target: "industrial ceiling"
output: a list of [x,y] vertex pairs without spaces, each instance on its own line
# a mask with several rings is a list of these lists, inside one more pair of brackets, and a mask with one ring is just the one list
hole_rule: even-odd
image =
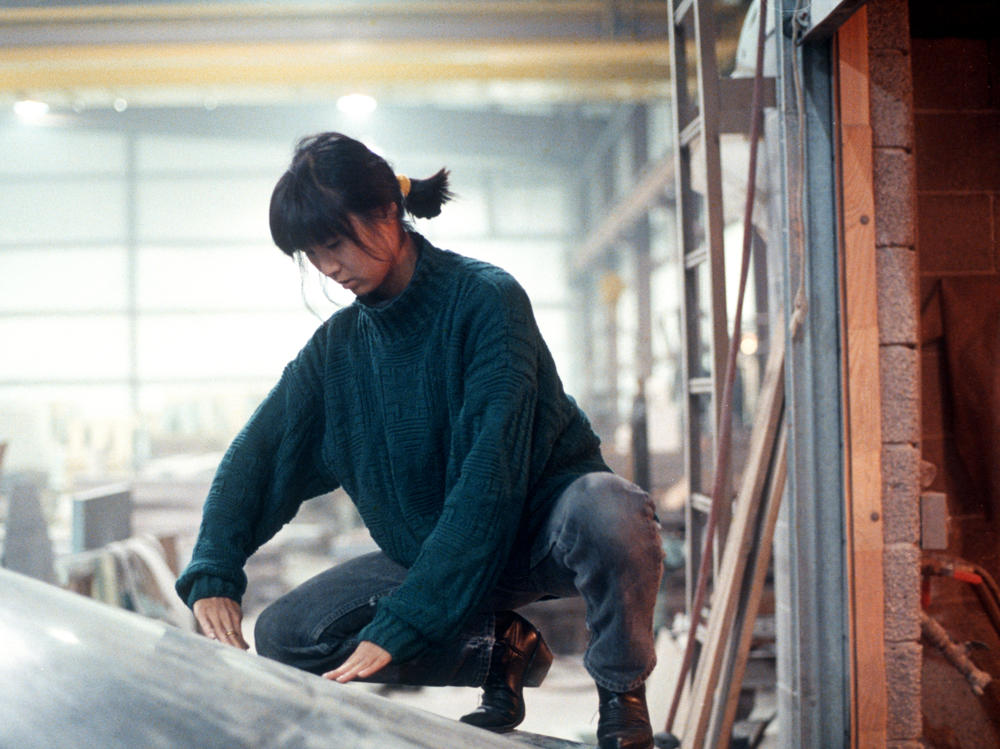
[[9,101],[28,96],[78,108],[104,106],[124,97],[131,105],[265,103],[327,97],[360,89],[382,100],[518,105],[574,101],[631,100],[664,94],[668,77],[666,3],[517,0],[490,1],[408,0],[342,1],[338,2],[299,2],[17,3],[0,11],[0,96]]
[[[50,121],[74,126],[290,139],[337,123],[335,101],[344,94],[363,93],[378,101],[378,142],[402,159],[408,152],[441,155],[451,164],[469,157],[502,168],[572,169],[624,105],[666,99],[669,86],[668,22],[666,1],[623,0],[339,0],[328,2],[186,2],[182,0],[151,2],[7,0],[0,11],[0,123],[17,100],[39,100],[50,107]],[[719,0],[721,23],[737,27],[747,0]],[[723,57],[735,50],[735,33],[722,33]]]
[[630,0],[339,0],[335,2],[109,2],[14,0],[0,10],[0,112],[24,98],[46,102],[53,118],[77,126],[287,138],[332,126],[337,98],[357,91],[378,100],[379,142],[402,159],[405,151],[441,154],[452,164],[465,157],[506,165],[561,169],[573,166],[620,105],[666,97],[669,78],[667,4]]

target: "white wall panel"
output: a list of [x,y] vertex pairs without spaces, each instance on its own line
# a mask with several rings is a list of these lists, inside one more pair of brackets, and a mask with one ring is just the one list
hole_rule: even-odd
[[[130,136],[120,133],[0,126],[0,383],[0,426],[38,422],[41,436],[28,449],[8,454],[8,469],[37,465],[56,474],[121,468],[108,462],[103,440],[80,440],[79,435],[126,434],[118,459],[147,436],[180,449],[198,450],[206,442],[190,430],[234,431],[327,315],[354,298],[332,283],[326,300],[316,272],[307,265],[305,275],[271,243],[268,222],[269,195],[292,155],[293,142],[146,133],[134,137],[135,174],[127,174]],[[575,331],[568,330],[564,245],[572,226],[566,197],[573,189],[550,179],[532,185],[507,174],[460,170],[453,177],[457,197],[437,218],[416,223],[434,244],[505,267],[523,284],[536,308],[536,317],[571,392],[577,385],[570,364]],[[129,317],[130,252],[135,252],[136,318]],[[424,177],[442,165],[430,154],[431,167],[413,170]],[[546,239],[492,239],[523,234]],[[140,430],[133,435],[134,416],[140,416]],[[304,294],[320,317],[306,309]]]
[[256,140],[243,140],[227,138],[157,135],[145,135],[137,141],[137,165],[140,173],[169,171],[190,172],[194,169],[212,172],[219,170],[257,170],[274,172],[273,181],[277,181],[290,162],[294,145]]
[[514,185],[500,185],[494,192],[492,209],[495,216],[497,233],[534,235],[561,234],[569,229],[567,202],[568,191],[562,185],[548,184],[535,185],[518,184]]
[[122,378],[128,374],[128,331],[126,318],[113,316],[59,316],[0,319],[0,384],[6,380],[37,380],[41,381]]
[[141,249],[138,256],[137,302],[139,309],[170,309],[283,308],[298,310],[302,309],[301,277],[298,264],[273,246],[249,245],[235,248],[191,247],[158,247]]
[[564,244],[560,241],[521,241],[475,240],[471,239],[455,243],[450,249],[465,255],[489,262],[502,268],[514,276],[525,289],[535,306],[541,305],[564,304],[568,296],[564,262]]
[[121,242],[126,230],[125,182],[117,179],[96,176],[87,180],[10,181],[2,185],[3,198],[0,202],[0,242],[88,242],[92,241]]
[[42,128],[22,126],[0,129],[0,175],[76,174],[117,172],[124,173],[125,165],[125,137],[121,134],[78,131],[61,128]]
[[119,247],[89,249],[4,249],[0,254],[0,313],[62,310],[67,311],[124,309],[126,304],[127,278],[126,252]]
[[294,357],[320,323],[306,312],[292,313],[276,313],[230,315],[160,315],[139,319],[138,369],[140,378],[147,379],[198,377],[236,377],[259,376],[277,379],[286,363]]
[[275,180],[267,178],[216,178],[179,177],[147,179],[141,183],[138,198],[138,224],[141,241],[153,242],[177,240],[247,240],[262,243],[269,242],[268,207]]

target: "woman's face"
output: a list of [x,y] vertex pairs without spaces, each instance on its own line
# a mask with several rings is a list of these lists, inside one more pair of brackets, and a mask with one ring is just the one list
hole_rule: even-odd
[[366,221],[351,215],[351,223],[362,244],[356,243],[346,236],[333,236],[325,243],[305,249],[304,254],[318,271],[335,281],[359,297],[370,297],[378,302],[391,299],[403,291],[412,276],[413,266],[411,255],[412,248],[408,235],[401,231],[398,221],[392,214]]

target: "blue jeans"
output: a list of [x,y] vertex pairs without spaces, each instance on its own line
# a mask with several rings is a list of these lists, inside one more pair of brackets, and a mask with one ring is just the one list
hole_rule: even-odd
[[[545,525],[533,541],[528,569],[522,573],[506,572],[452,641],[435,645],[410,661],[391,664],[371,678],[381,683],[481,686],[487,674],[495,636],[494,612],[512,610],[543,598],[583,596],[590,638],[583,664],[599,686],[617,692],[628,691],[643,683],[655,664],[652,617],[662,566],[662,549],[653,504],[642,489],[612,473],[590,473],[572,482],[558,498]],[[408,571],[378,551],[349,560],[313,577],[266,608],[256,622],[255,637],[257,651],[262,655],[317,674],[336,668],[358,645],[357,633],[372,619],[378,600],[400,586]]]

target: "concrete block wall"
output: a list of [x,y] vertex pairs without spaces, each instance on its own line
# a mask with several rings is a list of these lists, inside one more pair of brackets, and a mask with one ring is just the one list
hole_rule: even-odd
[[869,45],[871,120],[872,124],[882,416],[882,493],[884,545],[884,630],[887,685],[887,744],[892,747],[920,746],[921,734],[920,558],[919,535],[920,396],[919,313],[915,141],[908,0],[872,0],[867,4]]

